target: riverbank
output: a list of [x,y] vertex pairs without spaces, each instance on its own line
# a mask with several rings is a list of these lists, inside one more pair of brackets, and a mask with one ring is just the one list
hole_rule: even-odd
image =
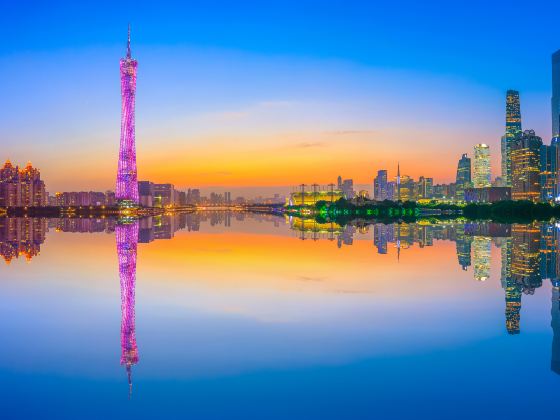
[[465,205],[447,204],[431,202],[421,204],[409,201],[401,203],[386,200],[382,202],[366,201],[355,203],[341,199],[334,202],[318,201],[315,206],[285,206],[285,213],[300,216],[312,216],[324,219],[346,221],[357,219],[402,220],[406,219],[413,220],[426,217],[445,218],[463,217],[470,220],[491,220],[501,222],[530,222],[534,220],[546,221],[554,219],[560,219],[560,206],[543,203],[534,203],[530,201],[504,201],[493,203],[473,203]]

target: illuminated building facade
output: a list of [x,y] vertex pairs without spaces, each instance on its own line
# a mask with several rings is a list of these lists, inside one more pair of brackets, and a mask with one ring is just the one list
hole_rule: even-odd
[[110,192],[103,193],[105,192],[81,191],[83,192],[68,192],[56,193],[54,199],[55,199],[54,204],[57,206],[67,207],[68,206],[96,206],[113,205]]
[[492,187],[476,188],[466,188],[464,191],[464,200],[468,203],[474,202],[491,203],[508,200],[512,199],[511,191],[511,187],[500,187],[490,186]]
[[132,390],[132,366],[138,363],[139,358],[135,334],[135,292],[136,270],[137,248],[139,227],[138,222],[130,223],[118,224],[115,228],[117,248],[121,294],[121,365],[125,366],[127,371],[129,386]]
[[374,180],[374,199],[378,201],[382,201],[388,199],[388,189],[387,170],[379,170],[377,176]]
[[559,181],[558,165],[560,149],[560,138],[553,138],[550,145],[542,145],[540,149],[540,179],[539,181],[541,189],[541,201],[546,202],[550,202],[557,201],[559,193],[558,187]]
[[539,201],[541,196],[540,177],[540,156],[542,143],[542,139],[534,134],[534,130],[526,130],[522,133],[518,133],[512,144],[511,156],[512,170],[512,196],[513,200],[524,200]]
[[26,167],[21,169],[17,166],[13,166],[8,160],[0,170],[0,207],[46,206],[49,202],[44,183],[41,179],[39,170],[33,167],[29,162]]
[[502,179],[506,186],[511,186],[512,179],[511,154],[512,143],[515,138],[522,130],[522,125],[519,92],[514,90],[508,90],[506,96],[506,131],[501,141],[501,161]]
[[139,202],[140,206],[145,207],[153,207],[154,191],[154,184],[149,181],[139,181],[138,184],[139,198]]
[[553,137],[560,137],[560,49],[552,55],[552,97],[551,101],[552,121],[552,131]]
[[473,179],[473,183],[475,188],[480,188],[487,187],[491,186],[491,175],[490,154],[490,150],[488,145],[484,144],[477,144],[474,148],[474,158]]
[[167,207],[175,205],[175,198],[176,194],[174,184],[153,184],[153,207]]
[[120,204],[133,206],[139,204],[139,199],[137,177],[136,150],[135,143],[135,101],[136,89],[137,61],[131,58],[130,41],[130,26],[128,32],[127,53],[126,57],[120,60],[121,96],[121,131],[117,178],[116,191],[116,198]]
[[478,281],[483,281],[487,280],[490,276],[491,248],[491,238],[482,236],[475,236],[472,243],[473,253],[474,278]]
[[416,199],[420,200],[421,199],[433,199],[433,178],[429,178],[421,176],[416,186]]
[[464,190],[471,185],[471,159],[466,155],[468,154],[463,154],[461,158],[458,162],[456,177],[456,196],[457,200],[462,201],[465,199],[464,194]]
[[312,191],[308,191],[304,189],[290,194],[287,204],[289,205],[298,206],[304,205],[309,206],[313,206],[319,201],[334,202],[342,198],[347,198],[343,191],[339,190],[332,189],[324,190],[320,190],[317,188]]
[[399,199],[403,202],[408,201],[412,201],[416,199],[415,192],[415,184],[413,180],[407,175],[402,175],[397,177],[397,182],[399,182],[398,186],[397,184],[398,189]]

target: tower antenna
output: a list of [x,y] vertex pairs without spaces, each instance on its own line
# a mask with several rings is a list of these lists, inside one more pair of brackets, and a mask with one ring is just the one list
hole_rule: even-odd
[[128,27],[128,31],[127,48],[127,58],[131,58],[131,51],[130,47],[131,37],[131,27],[129,22]]

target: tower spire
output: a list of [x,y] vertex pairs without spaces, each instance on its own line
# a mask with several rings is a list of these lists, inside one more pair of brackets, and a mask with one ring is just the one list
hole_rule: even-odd
[[130,31],[131,33],[130,22],[128,25],[128,31],[127,48],[127,58],[131,58],[131,53],[130,44],[131,38]]
[[397,179],[397,194],[398,202],[402,201],[401,200],[400,189],[401,178],[400,177],[400,162],[398,162]]

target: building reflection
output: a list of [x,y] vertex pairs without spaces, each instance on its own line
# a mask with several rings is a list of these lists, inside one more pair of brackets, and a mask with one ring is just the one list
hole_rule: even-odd
[[118,260],[121,296],[121,358],[120,363],[125,366],[128,378],[129,388],[130,395],[132,391],[132,366],[138,363],[139,359],[135,333],[135,294],[136,272],[137,249],[139,232],[139,225],[138,221],[132,221],[118,223],[115,228]]
[[[52,219],[38,218],[16,218],[0,217],[0,254],[6,263],[10,264],[14,259],[24,258],[28,261],[39,255],[41,246],[45,242],[48,231],[72,233],[106,233],[111,234],[116,231],[117,221],[113,218],[56,218]],[[172,239],[178,231],[185,230],[194,232],[200,230],[202,225],[217,227],[231,228],[233,222],[242,222],[248,217],[257,222],[268,223],[276,227],[280,227],[283,219],[267,214],[260,214],[248,215],[241,212],[208,211],[199,213],[179,213],[139,219],[138,243],[149,243],[156,240]],[[348,231],[345,244],[351,243],[353,232]],[[339,225],[339,230],[343,229]]]
[[499,275],[505,298],[505,331],[514,336],[522,332],[522,303],[548,280],[552,289],[551,324],[553,335],[551,369],[560,374],[560,291],[559,226],[547,223],[516,224],[474,223],[462,221],[446,221],[388,224],[363,222],[355,222],[342,225],[335,222],[296,218],[281,218],[273,215],[232,212],[208,211],[209,212],[174,214],[144,218],[133,223],[122,223],[112,219],[74,218],[60,219],[0,218],[0,253],[7,264],[20,258],[30,261],[39,254],[49,232],[107,233],[116,235],[122,305],[121,344],[121,363],[125,366],[132,385],[132,368],[138,361],[138,351],[135,338],[134,311],[134,297],[137,244],[172,239],[178,231],[196,232],[202,229],[231,229],[237,222],[245,222],[250,218],[260,230],[261,223],[276,227],[287,225],[288,231],[301,240],[328,240],[338,247],[352,246],[361,239],[366,239],[376,253],[404,258],[415,246],[417,251],[437,245],[438,241],[455,241],[457,270],[472,270],[472,279],[489,280],[492,275],[492,245],[500,250],[501,264]]
[[0,218],[0,252],[6,264],[10,264],[13,260],[22,257],[29,261],[34,257],[38,255],[40,251],[40,246],[44,243],[48,229],[48,224],[46,219],[19,218]]
[[551,370],[560,375],[560,284],[554,283],[552,290],[552,296],[551,319],[551,325],[553,332],[552,350],[551,365]]
[[491,252],[491,238],[484,236],[475,236],[472,243],[473,253],[473,258],[474,278],[478,281],[486,281],[490,276]]

